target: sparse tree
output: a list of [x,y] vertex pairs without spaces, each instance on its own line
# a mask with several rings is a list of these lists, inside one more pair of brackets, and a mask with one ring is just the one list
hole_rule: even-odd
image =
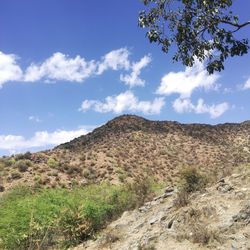
[[238,40],[235,36],[236,32],[250,24],[250,21],[246,22],[240,23],[238,17],[232,13],[233,0],[142,0],[146,9],[140,12],[138,21],[139,26],[148,30],[146,35],[151,43],[155,42],[161,45],[163,52],[168,53],[171,46],[176,50],[173,56],[173,61],[179,61],[186,66],[193,66],[197,58],[200,61],[206,61],[207,70],[211,75],[215,71],[220,71],[224,69],[224,62],[228,57],[241,56],[247,53],[249,49],[247,38]]

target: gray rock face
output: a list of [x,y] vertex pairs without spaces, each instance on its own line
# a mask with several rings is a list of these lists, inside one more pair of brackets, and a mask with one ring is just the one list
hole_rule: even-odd
[[236,215],[232,218],[234,222],[243,222],[247,224],[249,224],[250,222],[250,204],[249,204]]
[[152,250],[209,250],[213,249],[224,250],[250,250],[250,167],[244,173],[242,170],[240,175],[233,175],[222,179],[215,185],[207,188],[205,194],[198,192],[189,195],[189,203],[184,207],[176,207],[174,201],[176,198],[176,189],[169,187],[165,189],[162,195],[158,196],[150,202],[145,203],[142,207],[133,211],[125,212],[120,219],[111,223],[104,233],[111,232],[118,236],[118,240],[110,243],[108,247],[99,244],[97,240],[88,241],[82,247],[74,250],[81,250],[85,249],[90,250]]
[[233,188],[230,184],[226,183],[224,178],[223,178],[218,182],[217,187],[217,189],[219,192],[226,193],[232,190],[233,190]]

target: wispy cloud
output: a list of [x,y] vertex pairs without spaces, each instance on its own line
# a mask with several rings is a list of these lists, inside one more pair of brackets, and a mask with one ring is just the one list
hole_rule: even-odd
[[250,76],[243,85],[242,88],[243,90],[250,89]]
[[139,112],[145,114],[158,114],[162,111],[161,110],[165,104],[164,98],[156,98],[152,101],[140,101],[131,91],[127,91],[125,92],[115,96],[110,96],[106,97],[104,102],[102,102],[98,100],[84,100],[79,110],[80,111],[84,112],[90,109],[92,109],[97,112],[103,113],[112,112],[116,114],[118,114],[122,113],[126,111],[133,112]]
[[219,104],[215,104],[209,105],[205,104],[203,99],[200,98],[195,106],[189,98],[177,98],[173,103],[173,107],[176,112],[181,113],[188,113],[193,112],[197,114],[203,114],[208,113],[212,119],[217,118],[219,117],[229,109],[229,104],[226,102],[221,103]]
[[38,123],[42,122],[42,120],[37,116],[30,116],[29,115],[28,120],[31,121]]
[[125,75],[121,74],[120,79],[123,82],[128,85],[132,87],[135,86],[144,86],[145,82],[145,80],[144,80],[139,77],[141,73],[141,70],[147,66],[151,61],[151,57],[148,55],[146,56],[145,56],[139,61],[132,64],[131,69],[132,70],[131,74],[127,74]]
[[220,76],[217,74],[209,75],[203,64],[197,60],[192,68],[187,66],[184,71],[176,72],[171,72],[167,74],[161,79],[161,83],[156,92],[157,94],[164,95],[179,94],[181,98],[189,98],[192,94],[194,90],[199,89],[207,90],[214,89],[218,89],[218,84],[216,82]]

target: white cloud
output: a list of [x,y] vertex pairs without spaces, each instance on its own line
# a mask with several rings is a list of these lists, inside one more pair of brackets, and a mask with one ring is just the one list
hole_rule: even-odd
[[21,79],[22,77],[22,72],[21,68],[17,65],[17,56],[13,54],[4,54],[4,53],[0,51],[0,88],[7,82],[12,81],[16,81]]
[[53,132],[50,133],[46,131],[39,131],[34,134],[34,136],[28,139],[22,136],[16,135],[0,135],[0,149],[3,150],[18,151],[22,151],[33,148],[38,148],[51,146],[55,146],[69,141],[75,138],[85,134],[90,131],[86,130],[88,129],[80,128],[81,129],[66,131],[68,130],[57,130]]
[[80,57],[79,55],[74,58],[68,58],[70,57],[59,52],[53,54],[50,58],[46,59],[41,65],[33,64],[29,66],[26,70],[24,78],[25,81],[32,82],[40,80],[44,78],[45,81],[62,80],[68,81],[83,82],[87,78],[94,74],[96,67],[96,62],[92,61],[87,62],[85,59]]
[[122,49],[114,50],[106,54],[98,64],[97,74],[99,75],[103,73],[105,71],[109,69],[115,70],[122,69],[128,70],[130,66],[130,62],[128,58],[130,54],[130,53],[127,48],[120,48]]
[[202,114],[207,113],[209,114],[211,118],[217,118],[219,117],[225,112],[229,109],[229,104],[225,102],[218,104],[213,104],[210,106],[206,104],[205,104],[203,99],[199,99],[196,106],[193,104],[190,99],[186,98],[177,98],[173,103],[173,107],[177,113],[186,113],[193,112],[197,114]]
[[122,113],[126,111],[135,112],[140,112],[144,114],[158,114],[162,111],[161,110],[165,104],[164,98],[155,98],[152,102],[150,101],[139,101],[137,97],[130,91],[126,91],[126,92],[120,94],[116,96],[110,96],[106,97],[104,102],[103,102],[96,100],[84,100],[79,111],[86,111],[90,109],[92,109],[97,112],[103,113],[112,112],[116,114],[118,114]]
[[150,63],[151,59],[149,56],[145,56],[139,61],[134,63],[129,60],[130,53],[127,48],[121,48],[116,50],[111,51],[105,55],[98,61],[92,60],[88,61],[84,58],[78,55],[72,58],[60,52],[55,53],[44,61],[40,63],[32,63],[23,71],[17,63],[17,56],[13,54],[5,54],[0,51],[0,87],[5,83],[9,81],[15,81],[34,82],[42,80],[46,83],[54,83],[57,81],[83,82],[88,78],[103,74],[106,70],[121,71],[131,71],[131,74],[124,75],[120,74],[120,80],[131,86],[139,85],[144,86],[144,81],[139,76],[142,68],[146,67]]
[[242,88],[244,89],[242,90],[250,89],[250,78],[248,78],[246,82],[244,84]]
[[139,61],[132,64],[131,69],[132,71],[130,75],[128,74],[125,75],[121,74],[120,79],[120,80],[126,84],[132,86],[130,87],[137,86],[144,86],[145,82],[143,79],[139,78],[139,76],[141,72],[142,69],[148,65],[151,61],[151,57],[147,55],[148,56],[145,56]]
[[200,88],[206,90],[219,88],[216,82],[219,77],[218,74],[209,75],[203,64],[197,60],[193,67],[186,67],[185,71],[175,72],[171,72],[167,74],[161,79],[161,83],[156,92],[157,94],[164,95],[170,95],[175,93],[180,94],[180,98],[188,98],[192,95],[193,91]]

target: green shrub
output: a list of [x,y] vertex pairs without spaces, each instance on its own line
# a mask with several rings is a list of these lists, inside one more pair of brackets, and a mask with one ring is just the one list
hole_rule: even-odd
[[59,166],[59,162],[53,158],[51,157],[50,157],[47,162],[47,165],[52,168],[57,168]]
[[33,190],[23,187],[19,187],[10,192],[3,195],[0,201],[0,249],[46,249],[60,247],[67,247],[78,244],[106,225],[107,222],[117,217],[124,211],[136,206],[138,199],[138,195],[130,190],[125,186],[115,186],[107,184],[101,184],[97,185],[91,185],[81,188],[75,188],[68,190],[62,188]]
[[9,158],[5,157],[7,158],[0,158],[0,164],[4,167],[11,167],[16,162],[15,159],[16,158],[10,157],[12,158],[7,157]]

